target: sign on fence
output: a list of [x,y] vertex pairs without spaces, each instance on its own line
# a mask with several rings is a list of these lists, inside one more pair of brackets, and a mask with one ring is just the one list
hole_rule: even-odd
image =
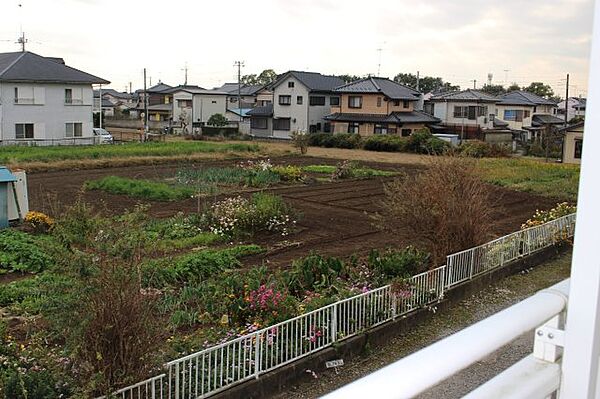
[[327,361],[326,364],[326,368],[335,368],[340,367],[344,365],[344,360],[342,359],[336,359],[338,360]]

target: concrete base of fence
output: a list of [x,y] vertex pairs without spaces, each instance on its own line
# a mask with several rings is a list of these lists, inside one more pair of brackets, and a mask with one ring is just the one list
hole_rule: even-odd
[[[324,370],[326,361],[342,358],[346,361],[363,353],[368,346],[376,346],[386,343],[391,338],[412,329],[422,321],[434,315],[426,309],[420,309],[412,313],[374,328],[363,334],[336,343],[333,347],[327,348],[263,375],[259,378],[242,383],[214,396],[220,399],[255,399],[264,398],[280,392],[284,392],[286,388],[301,381],[313,378],[306,370],[311,370],[318,373]],[[463,299],[483,289],[495,281],[502,278],[541,264],[554,257],[572,249],[571,244],[562,244],[543,249],[527,257],[518,260],[458,285],[447,291],[443,300],[437,304],[437,311],[443,311]]]

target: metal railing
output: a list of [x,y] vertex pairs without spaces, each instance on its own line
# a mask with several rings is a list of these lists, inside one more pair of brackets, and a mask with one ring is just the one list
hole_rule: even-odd
[[[461,283],[552,245],[573,235],[576,214],[571,214],[541,225],[516,232],[471,249],[447,256],[447,265],[413,276],[401,288],[388,285],[351,297],[226,342],[166,363],[166,374],[120,390],[116,392],[121,399],[175,399],[204,398],[292,362],[360,333],[443,299],[445,292]],[[162,384],[160,390],[153,385],[158,382]],[[147,388],[149,380],[152,384],[152,389]]]

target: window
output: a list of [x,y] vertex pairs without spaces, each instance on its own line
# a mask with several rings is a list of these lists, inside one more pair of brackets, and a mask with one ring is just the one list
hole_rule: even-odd
[[362,106],[362,96],[349,96],[348,99],[348,107],[351,108],[361,108]]
[[381,97],[377,97],[377,107],[381,107],[382,105],[382,99]]
[[330,97],[330,105],[333,106],[339,106],[340,104],[340,97],[335,96],[331,96],[333,97]]
[[453,114],[454,118],[466,118],[468,115],[468,107],[464,106],[454,106],[454,112]]
[[310,96],[310,97],[309,101],[311,106],[324,106],[325,104],[326,98],[323,96]]
[[398,107],[400,104],[400,100],[394,100],[394,106]]
[[375,134],[387,134],[388,132],[387,128],[387,124],[375,124],[374,131]]
[[177,100],[178,107],[181,108],[191,108],[192,106],[192,100]]
[[288,84],[288,88],[294,88],[295,84],[295,82],[291,81],[289,81]]
[[263,117],[252,117],[251,120],[251,128],[256,129],[267,129],[268,127],[268,122],[267,118]]
[[216,104],[218,102],[216,100],[212,100],[211,102],[212,104]]
[[236,103],[237,101],[237,97],[230,97],[229,100],[231,103]]
[[20,124],[16,124],[15,127],[15,138],[18,139],[33,139],[34,137],[34,124],[32,123],[22,123]]
[[72,104],[73,102],[73,100],[72,89],[65,89],[65,104]]
[[581,159],[582,153],[582,145],[583,141],[580,139],[575,139],[574,144],[574,158],[577,159]]
[[284,130],[289,131],[290,129],[290,118],[280,118],[276,119],[273,119],[273,129],[276,130]]
[[279,95],[279,104],[282,105],[291,105],[291,96],[289,95]]
[[507,121],[514,121],[519,122],[523,121],[524,111],[522,110],[505,110],[504,113],[504,120]]
[[359,132],[359,130],[360,124],[356,122],[353,122],[348,124],[348,133],[353,133],[358,134]]
[[401,136],[404,137],[410,136],[412,133],[412,129],[410,129],[404,128],[406,129],[401,129]]
[[409,101],[407,100],[403,100],[403,108],[409,108]]
[[529,118],[531,116],[531,112],[528,110],[524,110],[523,117],[524,118]]
[[66,137],[82,137],[82,123],[66,123]]
[[303,103],[303,97],[301,96],[297,96],[297,103],[298,105],[302,105]]
[[14,90],[14,102],[17,103],[18,103],[19,95],[18,87],[15,87]]

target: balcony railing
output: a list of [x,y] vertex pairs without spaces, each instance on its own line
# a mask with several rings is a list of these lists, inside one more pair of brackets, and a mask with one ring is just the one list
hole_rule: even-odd
[[83,100],[81,99],[65,98],[65,105],[81,105],[83,104]]
[[35,99],[33,98],[14,98],[14,103],[17,104],[26,104],[28,105],[35,104]]

